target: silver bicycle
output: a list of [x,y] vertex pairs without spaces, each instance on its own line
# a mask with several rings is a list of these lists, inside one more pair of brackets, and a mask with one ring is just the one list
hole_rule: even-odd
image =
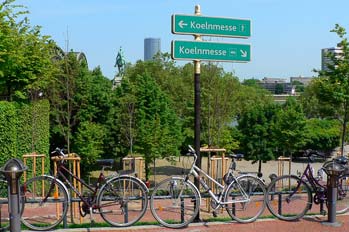
[[[265,201],[266,188],[262,180],[253,175],[246,174],[235,177],[231,166],[225,178],[226,184],[222,185],[194,164],[198,158],[195,151],[190,145],[188,155],[195,156],[189,172],[185,177],[173,177],[164,180],[157,185],[154,189],[150,199],[150,205],[151,211],[155,219],[161,224],[166,227],[173,228],[178,228],[185,227],[195,219],[200,209],[201,194],[197,188],[189,179],[190,176],[194,176],[194,178],[198,179],[201,185],[211,198],[211,206],[215,215],[220,208],[225,208],[230,217],[241,223],[246,223],[255,221],[263,212],[266,206]],[[214,193],[206,182],[204,178],[208,179],[217,185],[219,189],[218,193]]]

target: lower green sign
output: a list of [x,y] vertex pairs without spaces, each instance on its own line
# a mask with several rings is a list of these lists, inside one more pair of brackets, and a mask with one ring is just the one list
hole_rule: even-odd
[[172,49],[171,53],[173,59],[194,60],[206,60],[215,61],[238,62],[250,62],[251,58],[250,44],[243,44],[223,43],[215,42],[193,41],[183,41],[172,41]]

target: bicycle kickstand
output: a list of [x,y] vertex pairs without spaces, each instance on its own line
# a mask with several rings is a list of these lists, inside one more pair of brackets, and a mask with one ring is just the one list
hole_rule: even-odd
[[93,210],[91,206],[89,211],[91,212],[89,212],[90,216],[90,223],[92,227],[95,223],[95,221],[92,214],[93,214]]
[[324,208],[324,202],[321,202],[320,205],[320,214],[324,216],[327,214],[326,210]]

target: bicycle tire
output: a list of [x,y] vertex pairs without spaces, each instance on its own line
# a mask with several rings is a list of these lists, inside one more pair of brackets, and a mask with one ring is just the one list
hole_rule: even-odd
[[39,176],[29,179],[24,185],[25,203],[25,207],[21,219],[23,224],[29,228],[29,229],[41,231],[47,231],[52,229],[58,225],[63,220],[67,213],[68,205],[69,201],[68,194],[66,187],[59,181],[50,176],[43,175],[45,176]]
[[349,174],[345,174],[340,176],[339,176],[337,180],[338,185],[337,188],[337,193],[336,208],[336,212],[337,214],[341,214],[345,213],[349,211]]
[[97,197],[98,207],[100,211],[101,216],[105,221],[114,226],[118,227],[122,227],[131,226],[142,218],[146,211],[148,202],[148,190],[144,184],[138,179],[134,177],[130,176],[120,176],[109,180],[103,185]]
[[[258,178],[254,176],[250,175],[240,175],[230,184],[225,192],[225,202],[234,201],[241,201],[236,203],[226,204],[225,206],[226,210],[231,218],[241,223],[249,223],[254,221],[263,213],[266,206],[265,198],[266,192],[266,188],[263,182]],[[246,197],[248,197],[248,201],[246,201]]]
[[310,188],[307,183],[297,176],[291,175],[284,175],[276,178],[268,185],[266,197],[266,203],[269,210],[274,216],[282,220],[289,221],[296,220],[303,217],[311,207],[312,203],[312,192]]
[[186,226],[194,220],[197,215],[199,211],[200,205],[200,193],[192,182],[188,181],[181,177],[171,177],[160,182],[154,189],[151,195],[150,200],[150,208],[153,215],[156,220],[162,225],[169,228],[182,228]]

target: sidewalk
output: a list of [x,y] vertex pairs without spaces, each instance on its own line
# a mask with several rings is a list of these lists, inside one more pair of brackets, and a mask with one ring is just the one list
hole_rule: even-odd
[[306,217],[297,221],[289,222],[273,219],[258,220],[252,223],[244,224],[233,222],[228,223],[224,222],[196,223],[191,223],[188,227],[181,229],[171,229],[158,226],[137,226],[122,228],[109,227],[103,228],[66,229],[53,230],[59,232],[110,232],[114,231],[119,232],[134,232],[138,231],[143,232],[168,232],[172,231],[195,232],[209,231],[212,232],[216,231],[223,232],[229,232],[233,231],[242,232],[258,231],[265,232],[311,232],[340,232],[349,231],[349,214],[344,215],[338,215],[336,219],[337,225],[325,225],[324,222],[326,223],[328,218],[316,216],[312,217]]

